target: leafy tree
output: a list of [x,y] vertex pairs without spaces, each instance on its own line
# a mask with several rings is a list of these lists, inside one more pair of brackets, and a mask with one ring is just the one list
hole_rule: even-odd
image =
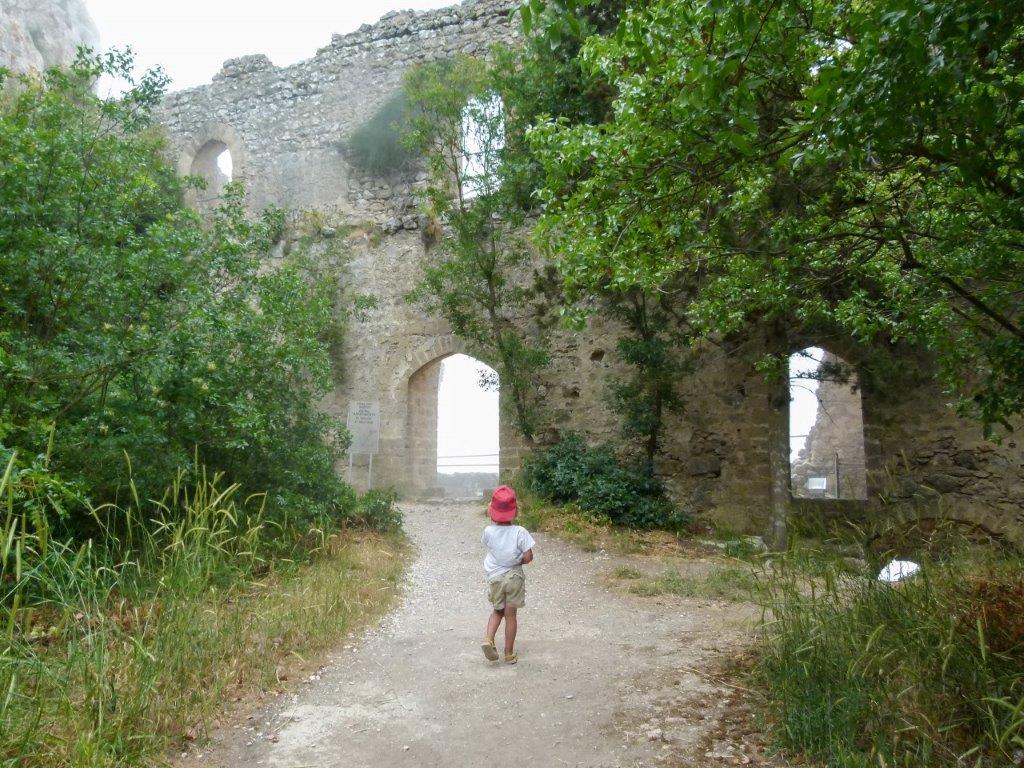
[[181,204],[184,185],[164,158],[164,143],[149,117],[166,81],[159,72],[148,73],[120,100],[96,97],[91,85],[104,73],[130,78],[131,57],[116,52],[100,57],[83,54],[71,69],[51,71],[39,78],[7,76],[0,120],[0,316],[0,453],[20,455],[19,468],[61,477],[49,505],[72,530],[88,522],[73,517],[87,497],[99,504],[126,492],[128,458],[140,496],[157,497],[179,468],[203,462],[254,492],[269,490],[272,504],[329,510],[341,494],[332,466],[345,442],[342,429],[313,406],[331,384],[325,340],[331,323],[331,292],[298,264],[267,272],[264,259],[282,228],[282,212],[273,210],[254,220],[245,214],[240,188],[228,187],[223,204],[206,224]]
[[780,369],[794,337],[839,333],[868,344],[903,342],[930,349],[964,406],[990,426],[1022,412],[1024,337],[1021,332],[1021,103],[1019,90],[1024,62],[1024,8],[966,0],[941,5],[885,0],[854,4],[760,0],[742,3],[663,0],[626,10],[613,35],[591,37],[579,56],[584,67],[609,81],[616,94],[611,121],[596,126],[551,120],[534,129],[532,139],[545,166],[543,237],[556,253],[568,288],[589,291],[598,285],[660,293],[680,279],[687,285],[681,309],[702,335],[757,334]]
[[524,28],[538,32],[527,35],[524,41],[512,47],[498,46],[493,52],[491,75],[494,89],[505,103],[505,146],[502,153],[503,183],[509,186],[523,210],[535,211],[539,204],[534,192],[543,184],[543,166],[527,140],[528,130],[542,116],[563,119],[571,123],[597,124],[609,119],[614,91],[608,81],[601,73],[583,66],[578,54],[586,37],[612,32],[627,3],[622,0],[606,0],[592,5],[538,9],[532,13],[529,3],[523,6]]
[[535,427],[535,376],[547,362],[542,323],[538,324],[530,305],[536,291],[527,283],[533,266],[529,248],[521,233],[524,217],[512,185],[506,183],[502,156],[505,146],[504,106],[492,87],[491,75],[484,63],[464,56],[451,61],[424,65],[411,70],[404,85],[412,111],[405,144],[427,158],[431,179],[424,195],[428,211],[442,223],[445,233],[438,256],[429,257],[412,298],[449,321],[454,332],[472,343],[497,372],[523,437],[532,441]]

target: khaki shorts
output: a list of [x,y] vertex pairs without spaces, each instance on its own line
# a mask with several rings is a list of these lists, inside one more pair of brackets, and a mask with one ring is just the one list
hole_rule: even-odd
[[525,585],[525,577],[522,573],[515,571],[509,571],[496,578],[488,583],[489,599],[495,611],[503,611],[506,607],[519,608],[524,607],[526,594]]

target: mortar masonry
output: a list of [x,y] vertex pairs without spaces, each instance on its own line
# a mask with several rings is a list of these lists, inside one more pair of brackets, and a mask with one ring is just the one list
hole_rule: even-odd
[[[231,151],[235,179],[245,182],[254,210],[272,203],[294,211],[316,210],[321,252],[345,255],[326,260],[343,294],[372,294],[378,305],[348,325],[336,388],[323,407],[343,415],[351,399],[381,401],[381,452],[374,463],[377,481],[415,495],[433,488],[433,448],[418,436],[436,427],[437,361],[451,353],[474,353],[439,320],[426,316],[403,298],[416,283],[422,261],[432,256],[421,238],[416,193],[426,178],[414,172],[376,179],[360,172],[346,159],[346,139],[400,89],[403,74],[415,64],[463,53],[483,57],[494,42],[513,43],[520,37],[511,0],[471,0],[439,11],[393,13],[351,34],[338,36],[306,62],[277,68],[263,54],[228,60],[210,84],[168,95],[159,111],[182,174],[193,171],[197,154],[210,142],[220,142]],[[868,501],[838,505],[801,499],[798,514],[810,518],[848,517],[900,521],[943,514],[1018,542],[1024,541],[1024,451],[1012,433],[1000,444],[984,441],[976,424],[959,419],[935,384],[925,383],[897,391],[861,390]],[[765,533],[773,494],[768,439],[788,417],[785,395],[752,370],[752,358],[733,359],[710,347],[702,352],[699,372],[680,383],[686,411],[670,417],[658,469],[676,502],[698,516],[740,532]],[[548,440],[571,428],[595,441],[617,441],[619,427],[607,404],[607,383],[624,369],[616,351],[617,328],[596,315],[583,333],[558,332],[554,338],[552,364],[538,384]],[[519,465],[522,449],[509,418],[501,418],[501,473],[508,479]]]

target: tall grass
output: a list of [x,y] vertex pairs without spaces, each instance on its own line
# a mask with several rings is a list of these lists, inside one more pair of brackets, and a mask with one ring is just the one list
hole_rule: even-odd
[[836,571],[818,573],[809,582],[805,573],[782,566],[765,585],[768,616],[756,674],[766,693],[767,709],[779,746],[810,756],[831,768],[866,768],[870,766],[1019,766],[1024,745],[1024,561],[1018,558],[964,556],[926,562],[920,575],[894,586]]
[[240,499],[238,486],[220,487],[220,477],[178,478],[160,503],[144,505],[135,497],[128,506],[94,509],[96,537],[80,544],[51,539],[43,518],[15,513],[10,464],[0,484],[0,498],[7,499],[0,555],[0,766],[53,767],[138,766],[179,739],[196,737],[231,691],[276,686],[285,658],[323,648],[362,615],[382,609],[398,580],[398,558],[390,557],[399,540],[369,533],[339,537],[325,530],[303,535],[305,550],[316,553],[301,570],[290,560],[271,560],[272,553],[297,552],[298,533],[264,519],[258,498]]

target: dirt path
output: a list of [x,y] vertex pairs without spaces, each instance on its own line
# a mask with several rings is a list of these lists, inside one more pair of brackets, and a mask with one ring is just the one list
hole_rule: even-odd
[[599,582],[620,560],[602,553],[589,553],[539,534],[535,563],[528,567],[528,598],[520,617],[518,666],[486,663],[478,646],[488,612],[481,566],[480,531],[485,522],[480,504],[440,502],[404,505],[407,530],[417,549],[400,606],[378,627],[338,651],[324,671],[245,724],[222,730],[201,754],[193,754],[186,764],[230,768],[349,768],[519,766],[585,766],[592,768],[747,764],[740,747],[709,738],[719,728],[728,689],[691,670],[713,670],[715,662],[748,639],[754,609],[697,600],[653,600],[613,594]]

